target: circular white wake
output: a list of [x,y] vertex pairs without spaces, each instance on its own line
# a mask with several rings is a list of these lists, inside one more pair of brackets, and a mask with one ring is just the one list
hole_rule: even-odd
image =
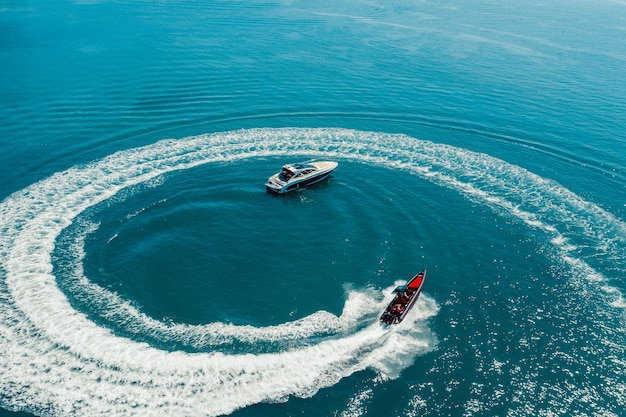
[[[230,355],[214,352],[199,353],[167,352],[117,336],[90,321],[84,314],[73,309],[55,281],[51,258],[57,236],[84,210],[109,198],[125,188],[150,181],[166,173],[208,163],[258,157],[296,154],[351,159],[395,169],[404,169],[516,217],[550,235],[555,248],[572,267],[603,280],[586,262],[598,254],[582,252],[568,241],[573,237],[601,250],[622,267],[626,227],[614,217],[554,183],[486,155],[402,136],[337,129],[259,129],[213,134],[179,140],[167,140],[145,147],[119,152],[97,162],[58,173],[8,197],[0,206],[0,264],[3,270],[0,285],[0,374],[0,390],[8,406],[50,414],[73,415],[220,415],[256,402],[285,400],[289,395],[308,396],[356,371],[371,368],[393,375],[411,362],[411,358],[434,347],[434,338],[419,326],[414,329],[387,333],[375,323],[352,334],[329,338],[314,345],[297,347],[281,353]],[[269,328],[239,327],[228,330],[249,337],[300,337],[301,332],[319,332],[319,323],[333,321],[322,311],[297,322]],[[220,325],[186,326],[167,325],[150,319],[120,302],[126,313],[135,315],[147,325],[194,337],[208,336]],[[422,298],[412,321],[420,321],[438,312],[433,299]],[[617,306],[621,301],[621,293],[606,284],[606,296]],[[380,301],[369,302],[372,311],[378,310]],[[349,302],[341,317],[352,315]],[[392,358],[406,358],[394,364]]]

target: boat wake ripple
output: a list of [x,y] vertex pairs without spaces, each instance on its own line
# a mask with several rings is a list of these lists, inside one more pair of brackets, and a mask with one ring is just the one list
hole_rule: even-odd
[[[165,140],[149,146],[119,152],[93,163],[59,172],[8,197],[0,206],[0,393],[3,406],[52,415],[221,415],[258,402],[285,401],[290,395],[307,397],[357,371],[371,368],[392,378],[413,362],[416,356],[436,348],[436,339],[425,323],[438,312],[438,304],[425,293],[406,321],[390,330],[380,327],[375,319],[363,328],[362,320],[380,310],[387,300],[367,292],[349,291],[341,317],[322,311],[293,322],[262,328],[217,323],[198,326],[165,323],[149,318],[119,296],[89,281],[80,267],[83,248],[80,238],[76,241],[77,257],[72,284],[75,292],[84,294],[85,300],[99,300],[116,321],[125,320],[155,338],[172,339],[199,350],[195,352],[169,351],[119,336],[73,308],[54,277],[52,259],[56,238],[87,209],[133,186],[156,181],[164,174],[204,164],[269,156],[300,155],[354,160],[411,173],[514,217],[549,236],[556,257],[573,270],[594,278],[593,282],[577,283],[582,293],[592,286],[605,288],[599,297],[598,309],[614,308],[622,313],[626,306],[621,293],[594,265],[607,256],[624,272],[626,226],[618,219],[553,182],[489,156],[400,135],[337,129],[258,129],[211,134],[178,140]],[[235,339],[249,343],[282,340],[304,341],[279,352],[227,354],[214,349]],[[85,225],[86,234],[98,225]]]

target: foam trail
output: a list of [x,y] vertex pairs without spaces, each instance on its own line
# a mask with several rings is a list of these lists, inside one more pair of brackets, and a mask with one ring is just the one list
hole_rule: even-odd
[[87,236],[97,230],[99,225],[81,220],[78,234],[68,246],[63,255],[72,258],[71,270],[63,271],[71,277],[66,279],[69,283],[70,292],[78,299],[96,309],[100,316],[125,328],[127,332],[139,335],[144,338],[148,335],[156,340],[170,342],[196,350],[207,350],[225,346],[232,350],[232,345],[244,343],[256,346],[255,351],[259,351],[259,345],[266,344],[276,345],[279,350],[286,346],[308,344],[311,337],[324,337],[354,330],[366,316],[377,313],[380,309],[378,305],[379,295],[366,291],[348,291],[344,309],[339,317],[325,311],[319,311],[297,320],[266,327],[256,327],[249,325],[237,325],[219,322],[200,325],[195,325],[155,320],[139,310],[133,304],[114,293],[90,281],[84,274],[82,262],[85,256],[84,241]]
[[[489,156],[402,136],[338,129],[259,129],[213,134],[179,140],[167,140],[145,147],[119,152],[88,165],[63,171],[12,195],[0,204],[0,352],[0,397],[6,406],[53,415],[221,415],[256,402],[285,400],[289,395],[309,396],[358,370],[372,368],[393,377],[412,362],[417,354],[435,348],[435,337],[419,324],[437,313],[436,303],[426,297],[420,300],[412,324],[385,332],[377,324],[346,333],[341,326],[353,326],[365,313],[349,303],[336,326],[336,335],[309,346],[297,346],[281,353],[230,355],[210,351],[201,353],[169,352],[113,335],[111,331],[92,322],[82,312],[74,310],[56,283],[51,260],[56,238],[81,212],[116,195],[123,189],[156,180],[165,173],[208,163],[278,155],[303,155],[345,158],[411,172],[439,185],[455,189],[468,197],[506,213],[551,236],[555,250],[572,267],[585,268],[604,283],[608,305],[622,294],[588,264],[596,256],[610,257],[624,271],[626,226],[608,213],[556,184]],[[243,326],[232,328],[182,326],[176,328],[151,320],[115,295],[93,285],[78,268],[78,280],[89,296],[107,296],[120,317],[132,316],[147,329],[158,329],[157,336],[169,333],[194,340],[216,333],[239,332],[251,340],[307,337],[318,332],[319,325],[333,320],[324,311],[298,322],[265,328]],[[578,248],[602,248],[591,252]]]

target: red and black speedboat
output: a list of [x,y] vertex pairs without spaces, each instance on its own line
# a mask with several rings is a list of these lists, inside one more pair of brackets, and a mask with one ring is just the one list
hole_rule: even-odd
[[393,292],[395,296],[383,313],[380,318],[380,321],[386,325],[396,324],[401,322],[406,316],[417,300],[421,292],[426,274],[426,270],[424,270],[419,272],[404,285],[398,286]]

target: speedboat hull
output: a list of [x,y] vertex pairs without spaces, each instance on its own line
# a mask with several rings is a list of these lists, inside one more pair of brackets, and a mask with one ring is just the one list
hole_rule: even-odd
[[315,161],[313,162],[307,162],[284,165],[281,171],[271,176],[265,184],[267,190],[278,194],[282,194],[297,190],[311,185],[321,181],[328,177],[333,170],[338,166],[338,163],[333,161]]
[[399,286],[392,292],[395,293],[394,298],[389,304],[383,313],[380,318],[380,322],[386,325],[397,324],[403,321],[406,316],[417,300],[421,292],[427,271],[423,270],[414,275],[405,285]]

